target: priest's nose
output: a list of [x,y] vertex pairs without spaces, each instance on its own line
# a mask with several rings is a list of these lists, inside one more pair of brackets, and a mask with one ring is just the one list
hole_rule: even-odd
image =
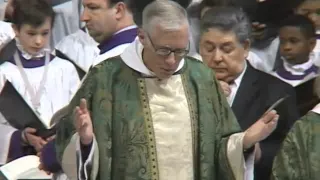
[[170,53],[166,58],[165,63],[166,61],[166,64],[170,66],[174,65],[176,61],[175,58],[174,53]]

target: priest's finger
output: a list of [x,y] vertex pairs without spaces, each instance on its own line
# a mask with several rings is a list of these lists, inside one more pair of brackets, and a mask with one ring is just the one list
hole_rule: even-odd
[[79,129],[82,122],[81,121],[83,120],[80,119],[81,113],[80,107],[77,106],[74,110],[74,127],[75,125],[76,129]]
[[80,101],[80,108],[83,114],[84,113],[88,113],[87,106],[87,102],[83,97]]
[[80,115],[79,119],[81,120],[80,124],[80,128],[81,128],[87,125],[88,121],[87,123],[89,117],[88,116],[87,114],[83,114],[81,115]]

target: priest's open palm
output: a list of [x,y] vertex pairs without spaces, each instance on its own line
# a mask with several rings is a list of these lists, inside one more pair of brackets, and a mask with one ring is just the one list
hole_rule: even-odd
[[253,146],[255,144],[265,139],[276,129],[279,117],[279,116],[275,110],[272,110],[264,115],[250,127],[246,130],[244,140],[244,148],[249,148]]
[[87,103],[85,99],[81,99],[80,104],[80,106],[77,106],[74,110],[74,121],[75,127],[80,137],[81,143],[85,145],[87,145],[91,143],[93,139],[93,130],[92,123],[90,115],[90,113],[87,107]]

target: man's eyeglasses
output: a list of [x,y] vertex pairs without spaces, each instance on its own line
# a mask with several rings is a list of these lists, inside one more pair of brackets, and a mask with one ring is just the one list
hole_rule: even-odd
[[164,47],[156,48],[152,40],[151,39],[150,35],[147,33],[146,33],[154,50],[155,50],[155,53],[161,56],[168,56],[172,53],[174,53],[175,56],[183,57],[187,55],[189,53],[190,47],[190,42],[188,43],[188,47],[185,49],[172,49]]

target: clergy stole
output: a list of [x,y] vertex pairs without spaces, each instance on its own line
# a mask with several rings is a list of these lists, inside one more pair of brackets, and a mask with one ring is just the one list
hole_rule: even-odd
[[88,167],[86,171],[90,179],[109,180],[150,179],[154,180],[175,179],[217,180],[244,179],[242,142],[243,134],[234,134],[241,130],[212,72],[199,61],[192,58],[185,58],[185,63],[183,68],[170,78],[160,81],[155,78],[145,78],[138,72],[127,66],[120,57],[114,57],[92,68],[84,81],[82,86],[71,102],[69,108],[70,113],[61,122],[57,133],[56,142],[58,157],[66,174],[70,177],[76,177],[74,170],[68,168],[77,162],[76,153],[76,144],[79,140],[74,128],[72,110],[79,105],[80,98],[86,98],[91,114],[95,137],[94,145],[96,150],[93,156],[93,162],[87,163]]

